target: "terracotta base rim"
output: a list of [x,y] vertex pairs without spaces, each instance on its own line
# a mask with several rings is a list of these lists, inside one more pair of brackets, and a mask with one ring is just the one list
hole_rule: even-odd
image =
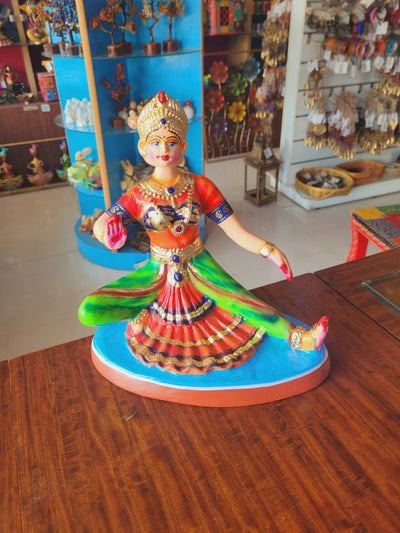
[[184,404],[209,407],[234,407],[261,404],[283,399],[306,392],[318,386],[328,377],[330,369],[330,361],[327,349],[323,359],[320,364],[305,374],[285,381],[271,384],[252,386],[235,386],[223,388],[203,389],[195,387],[175,387],[169,384],[161,383],[136,375],[128,373],[119,367],[110,365],[98,352],[92,342],[92,358],[94,365],[101,375],[114,384],[123,389],[142,396],[150,398]]

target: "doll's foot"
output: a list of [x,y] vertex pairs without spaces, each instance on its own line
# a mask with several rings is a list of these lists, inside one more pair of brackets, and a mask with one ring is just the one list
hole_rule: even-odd
[[289,342],[292,348],[299,350],[320,350],[327,333],[329,320],[327,316],[323,316],[313,327],[313,328],[307,331],[301,326],[295,327],[290,335]]

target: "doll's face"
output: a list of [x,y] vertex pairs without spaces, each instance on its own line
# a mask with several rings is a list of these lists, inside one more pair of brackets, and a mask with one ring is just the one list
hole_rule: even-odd
[[148,164],[154,167],[174,167],[181,163],[185,154],[187,145],[185,141],[181,141],[179,137],[174,133],[164,128],[161,128],[151,133],[150,133],[146,141],[140,140],[138,145],[139,147],[139,152]]

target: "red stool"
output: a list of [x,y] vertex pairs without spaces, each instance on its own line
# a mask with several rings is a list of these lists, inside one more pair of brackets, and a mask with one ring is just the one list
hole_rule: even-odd
[[393,205],[389,206],[377,207],[357,209],[352,211],[351,227],[352,231],[352,239],[350,252],[346,262],[365,257],[369,241],[375,244],[380,250],[386,250],[400,246],[400,205]]

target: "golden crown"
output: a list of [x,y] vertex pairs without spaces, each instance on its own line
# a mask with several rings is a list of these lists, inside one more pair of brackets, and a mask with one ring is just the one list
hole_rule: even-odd
[[150,133],[163,127],[177,135],[181,141],[186,139],[188,128],[188,120],[184,111],[180,104],[163,91],[159,91],[143,108],[138,118],[137,127],[138,132],[141,139],[146,140]]

